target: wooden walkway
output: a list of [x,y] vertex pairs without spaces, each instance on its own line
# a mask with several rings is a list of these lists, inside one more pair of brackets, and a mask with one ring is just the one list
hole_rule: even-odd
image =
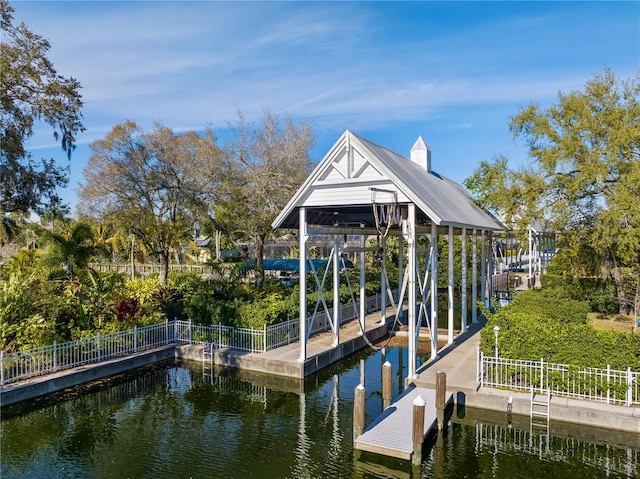
[[[419,394],[425,401],[424,437],[433,427],[437,427],[437,418],[435,404],[435,389],[428,389],[411,385],[407,390],[370,425],[355,441],[355,449],[407,460],[411,459],[414,450],[412,438],[413,401]],[[452,400],[452,393],[446,392],[446,405]]]

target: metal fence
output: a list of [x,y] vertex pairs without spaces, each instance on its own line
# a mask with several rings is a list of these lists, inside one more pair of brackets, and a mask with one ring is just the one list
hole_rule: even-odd
[[[300,326],[299,319],[295,318],[259,329],[236,328],[219,325],[206,326],[193,324],[183,321],[175,321],[176,335],[176,341],[200,344],[215,342],[219,347],[254,353],[265,352],[278,347],[298,341],[300,337]],[[327,312],[320,310],[306,319],[309,326],[310,336],[330,330],[333,317],[333,308],[328,308]],[[340,324],[342,325],[359,317],[359,304],[351,302],[341,305]],[[380,310],[381,306],[381,294],[365,298],[365,314]]]
[[[45,346],[6,354],[0,350],[0,386],[22,380],[92,363],[97,363],[171,343],[182,343],[197,344],[216,343],[217,347],[247,352],[258,353],[267,351],[299,340],[299,320],[296,319],[258,329],[235,328],[221,325],[204,326],[178,320],[107,334],[99,334],[95,337]],[[333,310],[329,309],[328,314],[323,311],[314,318],[310,334],[316,334],[330,329]],[[341,306],[341,325],[358,317],[358,311],[351,302]],[[380,294],[366,299],[366,311],[371,312],[380,308]],[[311,322],[311,317],[306,321]]]
[[68,342],[58,343],[54,341],[53,345],[45,346],[7,354],[0,350],[0,385],[47,374],[87,364],[100,362],[173,342],[173,327],[171,323],[167,322],[143,327],[135,327],[131,330],[123,331],[107,334],[99,334],[95,337]]
[[482,387],[489,387],[528,391],[532,389],[542,391],[550,391],[552,395],[605,402],[609,404],[619,404],[628,406],[640,405],[640,373],[633,371],[629,367],[625,370],[613,370],[609,366],[605,369],[577,367],[565,364],[546,363],[543,359],[536,361],[520,360],[489,356],[486,356],[478,349],[478,379]]

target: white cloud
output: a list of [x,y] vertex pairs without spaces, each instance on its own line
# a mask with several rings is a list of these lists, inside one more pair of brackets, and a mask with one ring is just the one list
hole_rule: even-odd
[[[541,6],[527,15],[510,14],[506,8],[479,19],[442,18],[450,27],[440,27],[437,13],[414,24],[400,15],[397,25],[386,15],[392,4],[172,2],[55,2],[47,3],[18,3],[15,12],[33,29],[51,40],[53,60],[60,73],[78,78],[83,85],[86,125],[90,128],[81,138],[91,138],[105,129],[92,126],[114,124],[129,117],[145,126],[158,119],[169,126],[222,124],[235,117],[235,107],[252,116],[259,116],[264,108],[317,119],[318,123],[340,123],[381,127],[395,122],[429,119],[448,111],[485,105],[510,105],[512,109],[531,101],[551,101],[559,90],[579,89],[599,64],[568,65],[561,44],[557,52],[546,45],[544,32],[555,35],[565,11],[574,8]],[[541,58],[547,63],[526,68],[526,62]],[[590,34],[586,33],[569,42],[571,47]],[[571,23],[565,25],[568,35],[576,27]]]

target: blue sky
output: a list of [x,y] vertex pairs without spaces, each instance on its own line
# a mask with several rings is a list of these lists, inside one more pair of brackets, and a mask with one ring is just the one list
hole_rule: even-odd
[[[77,78],[83,86],[85,132],[78,136],[78,147],[72,157],[71,185],[62,193],[65,200],[75,205],[75,188],[90,154],[89,143],[106,135],[114,125],[130,118],[149,131],[156,120],[176,131],[201,130],[209,124],[222,132],[228,121],[233,121],[239,108],[248,119],[259,119],[264,109],[313,122],[317,137],[314,159],[319,161],[346,128],[406,156],[420,134],[432,150],[433,170],[461,183],[482,161],[503,153],[515,165],[527,160],[523,143],[514,141],[508,129],[510,117],[531,102],[550,105],[560,92],[582,89],[587,80],[606,67],[625,80],[640,72],[640,2],[324,2],[22,1],[13,0],[14,17],[51,42],[50,58],[60,74]],[[66,163],[65,153],[55,146],[51,130],[43,127],[29,144],[36,156],[55,157]]]

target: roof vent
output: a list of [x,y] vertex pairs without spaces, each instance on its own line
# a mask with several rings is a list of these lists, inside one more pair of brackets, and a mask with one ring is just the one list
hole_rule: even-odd
[[427,172],[431,173],[431,151],[420,136],[415,143],[412,148],[410,157],[411,161],[417,164],[426,169]]

